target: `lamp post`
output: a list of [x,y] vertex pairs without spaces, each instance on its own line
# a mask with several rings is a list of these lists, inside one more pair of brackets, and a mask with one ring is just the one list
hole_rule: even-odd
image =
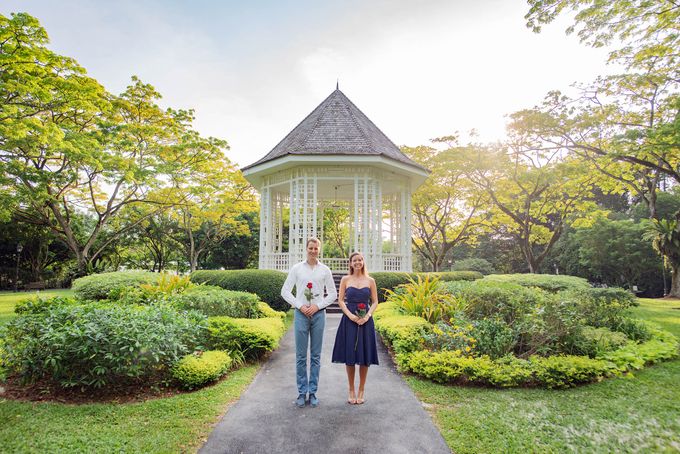
[[17,254],[16,269],[14,287],[14,291],[17,292],[18,290],[19,268],[20,260],[21,253],[23,249],[23,246],[20,242],[17,246]]

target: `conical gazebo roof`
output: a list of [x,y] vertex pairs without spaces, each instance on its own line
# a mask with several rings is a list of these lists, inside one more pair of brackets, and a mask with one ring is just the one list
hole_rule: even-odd
[[415,168],[421,171],[428,171],[403,154],[395,144],[357,107],[337,88],[265,156],[254,163],[243,168],[244,171],[287,156],[304,155],[355,156],[381,156]]

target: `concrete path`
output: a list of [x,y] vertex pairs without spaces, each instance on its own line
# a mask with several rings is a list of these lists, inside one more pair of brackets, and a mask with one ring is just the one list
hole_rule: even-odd
[[205,454],[222,453],[268,454],[273,453],[329,454],[336,453],[450,453],[447,445],[418,400],[396,371],[395,367],[383,346],[379,345],[379,366],[370,366],[365,394],[366,402],[362,405],[346,404],[347,382],[344,365],[330,363],[330,359],[340,314],[327,314],[318,397],[321,403],[318,408],[298,408],[293,404],[297,394],[295,382],[295,350],[292,327],[285,335],[279,348],[262,368],[251,385],[218,424],[199,453]]

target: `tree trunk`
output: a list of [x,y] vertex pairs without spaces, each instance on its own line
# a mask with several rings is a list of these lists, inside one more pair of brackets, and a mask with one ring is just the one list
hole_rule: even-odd
[[668,296],[680,298],[680,264],[671,264],[672,272],[671,287]]

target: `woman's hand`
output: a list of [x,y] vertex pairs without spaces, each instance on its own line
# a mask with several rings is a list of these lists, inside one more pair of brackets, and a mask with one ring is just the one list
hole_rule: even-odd
[[357,323],[360,326],[364,324],[368,321],[369,317],[367,316],[365,316],[361,318],[358,318]]

